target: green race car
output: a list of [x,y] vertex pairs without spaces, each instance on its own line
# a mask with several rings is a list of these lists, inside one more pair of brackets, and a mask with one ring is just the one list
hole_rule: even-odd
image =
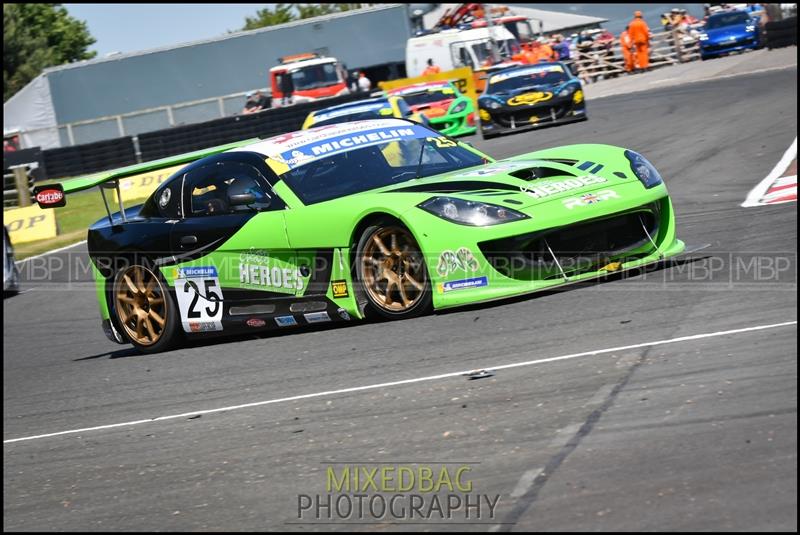
[[454,137],[473,134],[477,131],[474,102],[469,98],[461,94],[452,82],[445,81],[424,82],[393,89],[388,91],[389,96],[401,96],[413,111],[423,114],[434,128],[443,134]]
[[685,244],[676,239],[673,208],[661,176],[645,158],[632,151],[608,145],[578,145],[542,150],[499,161],[413,121],[392,118],[330,125],[262,140],[252,140],[38,188],[40,206],[63,205],[66,193],[95,187],[112,190],[124,176],[192,161],[161,184],[143,205],[112,213],[89,228],[88,241],[104,330],[109,338],[147,352],[162,351],[182,338],[246,332],[376,316],[393,319],[408,318],[429,311],[505,298],[551,288],[649,264],[682,252]]

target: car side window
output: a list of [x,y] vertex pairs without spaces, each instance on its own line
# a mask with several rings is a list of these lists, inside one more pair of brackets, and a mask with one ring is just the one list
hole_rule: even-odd
[[184,188],[186,217],[199,217],[273,210],[285,208],[282,201],[277,197],[259,171],[246,163],[231,161],[223,161],[209,164],[193,170],[187,174]]
[[476,68],[472,60],[472,58],[467,48],[467,44],[463,42],[451,44],[451,57],[455,68],[456,67],[469,66],[469,67]]

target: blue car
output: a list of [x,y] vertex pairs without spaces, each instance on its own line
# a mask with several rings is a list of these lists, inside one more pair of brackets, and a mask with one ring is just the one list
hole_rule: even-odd
[[532,65],[526,65],[504,69],[491,74],[488,78],[484,92],[478,99],[482,137],[486,139],[502,134],[554,125],[586,120],[587,114],[581,82],[564,63],[557,62],[545,62]]
[[712,15],[708,18],[703,32],[700,36],[700,55],[703,60],[731,52],[761,48],[761,35],[758,18],[753,18],[748,12],[736,10],[723,12]]

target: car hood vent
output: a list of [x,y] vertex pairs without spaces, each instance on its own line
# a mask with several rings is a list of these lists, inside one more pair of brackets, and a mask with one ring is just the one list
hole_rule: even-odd
[[497,182],[481,181],[459,181],[449,180],[440,182],[424,184],[420,184],[396,189],[388,190],[387,193],[396,192],[402,192],[406,193],[411,192],[448,193],[460,193],[475,192],[487,190],[500,191],[511,191],[519,193],[520,187]]
[[549,167],[528,167],[530,168],[519,169],[508,173],[509,175],[522,180],[531,181],[539,179],[557,177],[572,177],[577,176],[575,173]]
[[572,159],[550,158],[539,158],[543,161],[558,163],[566,165],[573,166],[577,164],[579,160]]

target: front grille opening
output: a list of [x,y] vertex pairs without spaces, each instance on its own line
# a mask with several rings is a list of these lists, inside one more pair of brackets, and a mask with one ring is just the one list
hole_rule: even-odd
[[572,176],[572,177],[577,176],[575,173],[561,170],[549,167],[531,167],[513,171],[508,173],[509,175],[523,180],[530,181],[539,179],[555,177]]
[[741,40],[720,44],[703,47],[705,51],[717,51],[724,50],[735,47],[740,46],[746,46],[751,45],[755,42],[753,38],[746,38]]
[[[566,116],[571,106],[553,106],[551,107],[543,107],[531,109],[524,111],[516,111],[504,114],[501,114],[496,117],[497,121],[503,126],[517,128],[528,126],[535,124],[553,122]],[[530,120],[532,116],[536,116],[537,120],[533,122]]]
[[563,277],[562,270],[567,275],[574,275],[597,270],[613,261],[625,261],[651,254],[655,248],[650,238],[657,242],[660,214],[657,202],[629,212],[558,228],[479,244],[484,255],[496,271],[510,278],[522,280],[546,280]]

